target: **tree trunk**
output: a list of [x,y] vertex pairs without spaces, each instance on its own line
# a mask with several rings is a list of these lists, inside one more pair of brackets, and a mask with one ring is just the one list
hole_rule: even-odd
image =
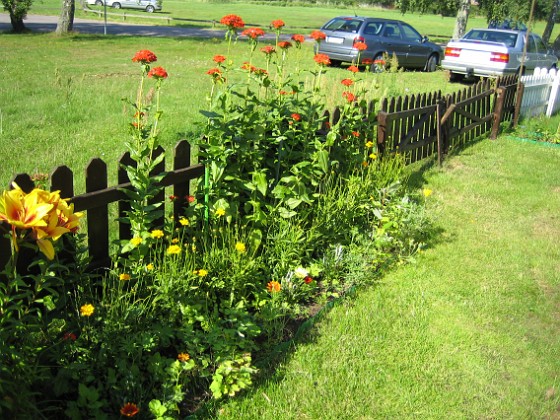
[[73,24],[75,9],[75,0],[62,0],[62,9],[59,18],[56,30],[56,34],[63,34],[71,32],[73,29]]
[[470,0],[461,0],[459,8],[457,14],[453,36],[453,39],[459,39],[465,34],[467,25],[470,5]]
[[13,29],[13,32],[18,33],[22,33],[26,31],[26,28],[23,21],[23,17],[14,15],[11,10],[9,12],[11,24]]
[[551,10],[549,15],[547,19],[547,23],[542,36],[543,41],[548,45],[550,41],[550,37],[552,33],[555,23],[558,12],[560,0],[553,0]]

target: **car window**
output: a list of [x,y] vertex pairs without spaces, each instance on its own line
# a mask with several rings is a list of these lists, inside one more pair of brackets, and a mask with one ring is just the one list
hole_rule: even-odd
[[327,30],[349,32],[354,33],[358,31],[358,30],[361,25],[362,21],[360,20],[349,18],[344,18],[340,19],[338,18],[332,20],[325,25],[323,29]]
[[548,49],[544,43],[541,38],[538,37],[533,35],[536,45],[537,49],[539,53],[547,53]]
[[527,52],[534,53],[538,52],[537,51],[537,49],[534,38],[531,35],[528,40],[527,48]]
[[399,27],[398,24],[394,23],[386,23],[385,28],[383,32],[383,36],[389,38],[401,40],[401,32]]
[[381,22],[368,22],[365,27],[364,30],[364,35],[379,35],[383,26]]
[[422,37],[415,29],[410,26],[406,24],[401,24],[402,28],[403,36],[404,39],[411,42],[421,42],[422,38]]

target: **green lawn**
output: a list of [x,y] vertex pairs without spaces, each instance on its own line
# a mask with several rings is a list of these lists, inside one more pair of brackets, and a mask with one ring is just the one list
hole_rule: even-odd
[[246,396],[217,407],[215,414],[220,419],[272,419],[474,418],[519,419],[560,417],[560,214],[560,149],[500,139],[495,142],[484,140],[445,161],[443,169],[433,168],[424,171],[418,166],[410,181],[413,186],[426,185],[433,190],[429,206],[436,220],[437,234],[429,249],[418,257],[417,263],[396,269],[372,287],[359,291],[354,299],[347,299],[328,312],[300,342],[295,343],[287,356]]

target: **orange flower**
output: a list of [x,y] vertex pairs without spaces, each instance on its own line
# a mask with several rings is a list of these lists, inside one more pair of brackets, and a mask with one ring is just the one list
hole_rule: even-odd
[[132,417],[138,414],[139,410],[136,404],[128,402],[123,406],[120,410],[121,415],[128,417]]
[[155,79],[164,79],[168,77],[168,73],[161,67],[155,67],[148,72],[148,77],[152,77]]
[[363,51],[367,49],[367,45],[363,42],[357,42],[352,46],[355,48],[359,51]]
[[275,293],[280,292],[281,288],[281,286],[279,282],[275,281],[272,281],[267,284],[267,288],[268,292],[273,293]]
[[295,34],[291,36],[292,41],[294,41],[295,42],[297,47],[298,47],[305,41],[305,37],[303,35],[299,34]]
[[326,39],[326,34],[320,31],[316,30],[310,34],[310,37],[316,41],[316,42],[320,43],[321,41]]
[[275,52],[275,48],[272,46],[268,45],[268,46],[263,47],[262,46],[261,51],[267,55],[270,55],[274,53]]
[[350,79],[343,79],[341,82],[343,85],[348,87],[352,85],[354,82]]
[[245,30],[241,33],[242,36],[246,36],[254,40],[258,39],[258,37],[266,35],[265,34],[264,30],[258,28],[250,28]]
[[223,17],[220,21],[221,24],[228,26],[228,28],[232,30],[242,28],[246,25],[245,24],[241,17],[238,16],[233,14],[231,14]]
[[271,26],[278,30],[285,26],[285,22],[283,20],[277,19],[279,20],[274,20],[271,22]]
[[213,61],[218,64],[219,64],[225,61],[226,59],[226,57],[222,55],[216,55],[213,57]]
[[297,113],[292,113],[291,116],[295,121],[300,121],[301,119],[301,115]]
[[359,72],[359,68],[356,66],[352,65],[348,67],[347,70],[353,73],[355,73]]
[[314,57],[314,61],[318,64],[323,66],[327,66],[331,64],[329,57],[325,54],[316,54]]
[[138,62],[143,64],[147,64],[152,63],[157,61],[157,59],[156,55],[152,52],[148,50],[141,50],[136,53],[132,59],[133,62]]
[[283,49],[287,49],[292,47],[292,46],[291,42],[287,41],[282,41],[278,43],[278,46]]
[[308,284],[312,283],[313,279],[312,277],[308,276],[307,275],[304,279],[304,283],[307,284]]
[[342,93],[342,96],[347,99],[348,102],[353,102],[356,98],[356,96],[352,93],[348,91],[346,91]]
[[362,59],[362,64],[366,65],[370,65],[373,64],[373,60],[370,58],[366,58]]
[[190,359],[190,355],[187,353],[179,353],[177,357],[178,360],[182,362],[186,362]]

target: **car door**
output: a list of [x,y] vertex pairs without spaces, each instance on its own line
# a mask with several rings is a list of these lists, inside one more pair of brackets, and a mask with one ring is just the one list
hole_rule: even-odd
[[539,62],[538,66],[542,68],[550,69],[556,62],[555,55],[549,54],[549,50],[542,40],[539,36],[533,34],[538,53],[538,58]]
[[383,47],[388,53],[391,58],[394,52],[396,55],[398,60],[399,66],[407,66],[408,64],[407,58],[408,50],[408,42],[403,39],[400,25],[396,22],[386,22],[380,40]]
[[527,41],[528,41],[526,51],[526,56],[524,65],[526,70],[529,70],[528,74],[532,73],[536,67],[541,67],[540,62],[539,56],[536,44],[534,37],[530,35]]
[[416,30],[406,23],[401,23],[401,26],[403,39],[407,45],[407,59],[408,67],[422,68],[425,67],[426,63],[431,52],[431,48],[423,42],[423,38]]

